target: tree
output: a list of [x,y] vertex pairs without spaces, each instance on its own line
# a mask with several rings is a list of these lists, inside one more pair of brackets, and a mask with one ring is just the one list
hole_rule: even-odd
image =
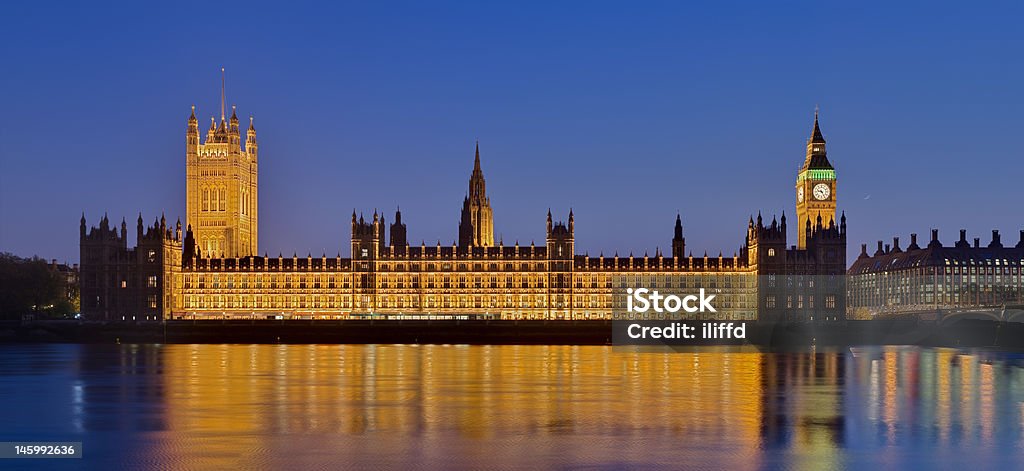
[[74,312],[74,300],[69,299],[65,278],[47,262],[37,257],[29,258],[21,258],[9,253],[0,253],[0,319],[11,320],[19,320],[23,315],[30,314],[42,317],[64,317]]

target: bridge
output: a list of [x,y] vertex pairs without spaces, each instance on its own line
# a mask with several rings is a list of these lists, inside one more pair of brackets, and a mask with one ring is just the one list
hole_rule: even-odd
[[914,318],[927,321],[935,321],[943,325],[948,325],[965,320],[983,320],[999,322],[1009,322],[1024,323],[1024,304],[1007,304],[1005,305],[956,307],[939,308],[931,307],[905,307],[901,309],[894,309],[878,312],[874,318],[883,319]]
[[1004,306],[980,307],[968,307],[955,309],[941,310],[940,315],[938,319],[941,324],[951,324],[963,320],[988,320],[1000,322],[1013,322],[1024,323],[1024,305],[1002,305]]

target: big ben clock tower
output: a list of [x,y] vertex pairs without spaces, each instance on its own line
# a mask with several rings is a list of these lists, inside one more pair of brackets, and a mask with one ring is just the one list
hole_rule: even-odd
[[836,212],[836,178],[835,171],[828,159],[826,153],[826,143],[819,127],[817,110],[816,112],[812,134],[807,144],[805,161],[798,174],[796,185],[796,192],[798,224],[798,248],[802,249],[806,248],[806,234],[804,229],[808,220],[816,226],[819,215],[823,225],[827,227],[831,221],[839,222],[835,220]]

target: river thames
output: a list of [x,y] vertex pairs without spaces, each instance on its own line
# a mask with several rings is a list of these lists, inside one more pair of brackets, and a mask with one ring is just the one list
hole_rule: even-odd
[[504,468],[615,469],[640,467],[686,469],[848,469],[1015,469],[1024,457],[1024,355],[971,350],[882,347],[791,353],[639,353],[611,347],[543,346],[291,345],[146,345],[0,344],[0,441],[82,441],[83,459],[5,459],[1,468],[74,469],[331,469],[376,468],[427,469]]

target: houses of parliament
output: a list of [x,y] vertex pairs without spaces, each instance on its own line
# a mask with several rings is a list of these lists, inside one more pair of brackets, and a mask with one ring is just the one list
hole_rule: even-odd
[[389,221],[384,214],[351,214],[350,257],[258,255],[258,166],[260,157],[255,125],[251,117],[243,140],[234,106],[227,117],[222,89],[220,120],[213,118],[202,141],[194,108],[185,125],[186,221],[168,222],[164,216],[147,225],[140,214],[136,226],[136,247],[128,247],[126,220],[115,228],[105,215],[97,226],[88,227],[84,214],[80,223],[82,315],[87,319],[114,321],[185,319],[439,319],[578,320],[619,318],[617,306],[627,287],[656,286],[683,293],[704,289],[716,296],[715,313],[643,314],[648,319],[682,318],[697,319],[834,321],[845,319],[846,218],[836,214],[836,173],[829,160],[816,113],[795,187],[797,244],[787,245],[789,225],[785,214],[768,222],[759,214],[749,220],[738,251],[732,255],[697,253],[687,248],[681,215],[666,221],[666,233],[671,226],[671,253],[635,256],[577,254],[573,210],[560,221],[547,211],[543,244],[495,244],[492,211],[478,143],[458,226],[458,242],[448,245],[409,244],[409,231],[398,210]]

